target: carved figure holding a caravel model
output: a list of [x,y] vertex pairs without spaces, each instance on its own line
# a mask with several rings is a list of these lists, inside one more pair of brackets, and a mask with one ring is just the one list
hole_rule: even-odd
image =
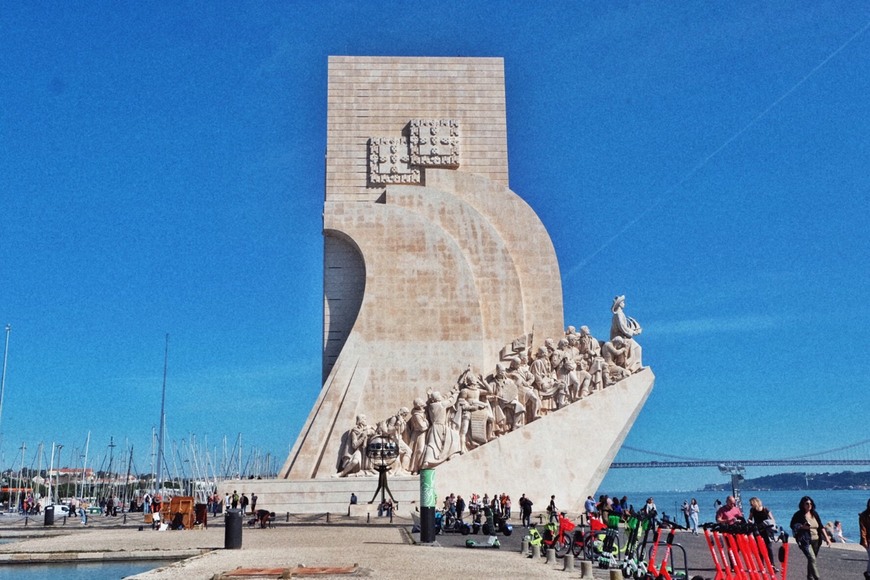
[[642,361],[641,346],[633,339],[642,333],[642,328],[636,320],[624,314],[625,300],[625,295],[615,297],[612,307],[613,315],[610,336],[611,342],[616,337],[620,337],[624,338],[626,351],[624,355],[624,360],[622,366],[631,373],[636,372],[642,368]]
[[527,424],[624,379],[642,369],[641,347],[634,338],[643,332],[637,321],[624,314],[625,296],[616,296],[612,306],[611,340],[602,342],[592,336],[587,326],[581,326],[579,334],[572,325],[559,340],[548,338],[536,349],[534,361],[529,366],[529,354],[532,350],[532,335],[520,337],[504,348],[493,372],[485,378],[468,367],[459,377],[447,397],[435,390],[429,392],[426,399],[415,398],[412,410],[402,406],[396,414],[378,423],[377,429],[368,425],[365,415],[357,415],[355,426],[344,434],[337,469],[337,476],[373,475],[366,463],[365,452],[367,441],[375,435],[392,440],[398,450],[398,459],[392,467],[394,473],[413,473],[442,464],[455,455],[467,453],[507,433],[521,429]]

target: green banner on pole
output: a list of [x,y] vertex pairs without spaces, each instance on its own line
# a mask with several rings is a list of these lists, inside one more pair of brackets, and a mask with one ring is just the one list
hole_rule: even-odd
[[420,488],[420,498],[421,506],[434,508],[436,506],[437,500],[434,483],[434,469],[423,469],[419,472]]

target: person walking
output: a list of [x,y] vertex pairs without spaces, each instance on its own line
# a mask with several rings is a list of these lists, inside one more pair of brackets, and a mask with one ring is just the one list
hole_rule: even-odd
[[751,508],[749,514],[748,521],[755,525],[765,544],[771,565],[774,565],[774,559],[772,543],[773,541],[773,534],[776,524],[774,517],[768,508],[764,506],[761,500],[757,497],[752,497],[749,501]]
[[868,500],[865,511],[859,513],[860,543],[865,549],[867,552],[868,558],[867,569],[864,573],[865,580],[870,580],[870,498]]
[[803,496],[800,501],[798,509],[792,517],[790,524],[795,540],[807,559],[807,580],[821,580],[817,561],[817,555],[823,541],[830,546],[830,541],[821,519],[815,508],[815,504],[810,496]]
[[522,525],[528,529],[531,525],[531,518],[533,502],[522,493],[519,503],[521,513]]
[[650,521],[650,525],[654,526],[658,525],[657,515],[657,508],[654,502],[654,497],[649,497],[646,501],[645,505],[641,508],[640,515],[641,519],[645,519]]
[[691,512],[690,505],[688,500],[684,500],[681,506],[681,511],[684,517],[685,523],[685,527],[688,528],[690,527],[690,518]]
[[555,503],[555,495],[551,495],[551,498],[547,508],[548,516],[548,522],[551,523],[557,522],[558,514],[558,510]]

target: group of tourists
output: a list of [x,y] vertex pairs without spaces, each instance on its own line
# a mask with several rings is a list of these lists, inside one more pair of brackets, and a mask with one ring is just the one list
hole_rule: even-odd
[[[600,495],[596,502],[590,494],[587,498],[584,504],[584,508],[587,518],[595,517],[607,522],[611,516],[617,516],[623,522],[636,513],[633,505],[629,504],[627,496],[623,495],[620,499],[616,496]],[[651,497],[642,509],[645,513],[650,510],[654,510],[655,506]],[[654,517],[655,514],[650,514]]]
[[[820,574],[817,556],[823,543],[827,544],[850,541],[843,534],[841,521],[825,522],[817,511],[815,501],[809,496],[803,496],[789,522],[787,530],[807,560],[807,580],[820,580]],[[747,523],[754,524],[759,531],[764,542],[771,562],[775,562],[773,544],[782,538],[780,527],[770,509],[765,506],[758,496],[749,499],[750,511],[745,515],[735,496],[728,496],[723,504],[717,501],[715,519],[717,523],[727,525]],[[620,498],[601,495],[597,501],[590,494],[583,505],[587,518],[598,518],[607,523],[609,516],[618,516],[622,522],[632,517],[654,521],[667,516],[659,513],[653,497],[648,497],[640,509],[636,510],[625,495]],[[480,499],[477,494],[473,494],[468,505],[469,512],[473,514],[479,510],[481,505],[490,505],[494,513],[510,519],[510,498],[505,494]],[[870,580],[870,499],[865,508],[859,515],[860,544],[867,552],[868,558],[867,569],[864,574],[865,580]],[[700,532],[700,508],[696,498],[684,501],[681,508],[686,528],[696,535]],[[450,494],[444,501],[444,510],[453,513],[460,521],[466,505],[461,495]],[[531,525],[532,502],[523,494],[519,502],[524,527]],[[553,494],[546,509],[549,519],[558,519],[560,512]]]
[[240,509],[243,514],[255,515],[257,512],[257,507],[258,496],[253,492],[249,498],[244,492],[240,494],[235,489],[231,495],[228,491],[223,498],[216,492],[208,496],[207,501],[208,510],[214,517],[223,512],[227,512],[231,509],[235,510]]
[[[450,514],[460,521],[462,521],[467,508],[469,514],[473,517],[482,512],[483,508],[487,506],[492,510],[494,516],[510,520],[512,512],[512,501],[509,495],[504,493],[499,494],[495,494],[490,498],[489,494],[484,494],[482,498],[479,494],[473,493],[467,503],[465,499],[460,495],[450,493],[445,499],[442,505],[444,512]],[[522,509],[524,501],[528,501],[524,494],[520,501],[520,506]],[[531,503],[529,500],[529,511],[531,507]]]

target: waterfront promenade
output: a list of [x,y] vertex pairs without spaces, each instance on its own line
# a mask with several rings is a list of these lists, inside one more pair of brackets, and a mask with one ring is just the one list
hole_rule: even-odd
[[[447,534],[438,536],[437,546],[416,545],[418,535],[410,533],[411,521],[397,516],[391,525],[388,518],[350,517],[332,514],[328,524],[325,516],[279,516],[272,529],[243,528],[241,550],[224,550],[223,516],[213,520],[208,529],[158,532],[143,524],[141,514],[127,514],[126,524],[123,517],[92,516],[88,526],[82,526],[77,519],[59,520],[54,526],[44,527],[41,517],[30,518],[26,526],[19,516],[0,515],[0,537],[10,543],[0,544],[0,565],[24,565],[28,563],[142,560],[166,560],[166,564],[133,578],[145,580],[174,579],[210,579],[238,568],[291,569],[299,566],[348,568],[358,565],[356,576],[380,578],[580,578],[580,560],[574,572],[564,572],[562,560],[549,564],[542,558],[537,562],[519,553],[523,530],[519,526],[510,537],[500,536],[501,549],[468,549],[464,547],[467,538],[485,542],[485,536]],[[820,564],[825,580],[860,578],[866,564],[865,551],[855,544],[839,544],[820,552]],[[686,548],[689,575],[715,576],[704,539],[680,532],[676,541]],[[805,559],[793,543],[788,580],[805,579]],[[594,578],[609,579],[609,572],[595,568]],[[682,568],[681,558],[677,556],[677,571]]]

